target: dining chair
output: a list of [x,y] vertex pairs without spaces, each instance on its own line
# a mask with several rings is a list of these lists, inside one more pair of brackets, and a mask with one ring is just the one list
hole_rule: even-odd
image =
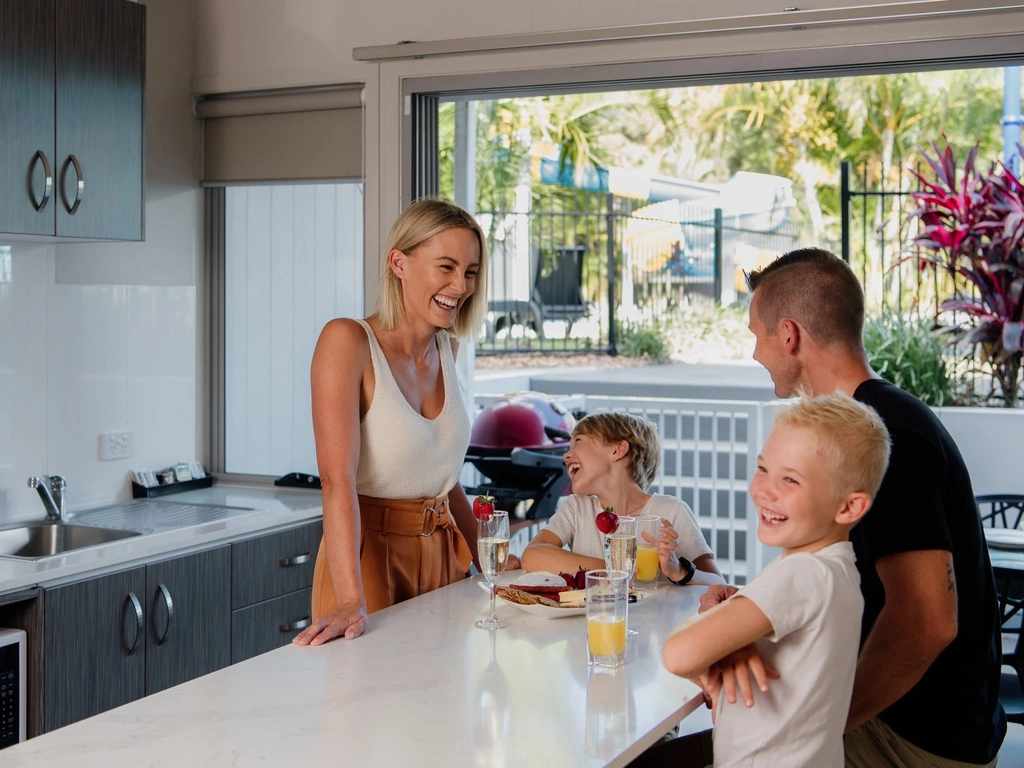
[[1010,637],[1012,644],[1012,652],[1004,652],[1002,660],[1003,668],[1010,667],[1015,671],[1011,673],[1003,671],[1001,676],[1000,697],[1008,721],[1024,725],[1024,629],[1021,622],[1024,609],[1024,571],[1014,568],[995,566],[993,570],[995,578],[1002,633],[1003,638]]
[[983,526],[995,528],[1009,528],[1016,529],[1021,527],[1021,523],[1024,518],[1024,495],[1012,494],[986,494],[975,496],[976,506]]

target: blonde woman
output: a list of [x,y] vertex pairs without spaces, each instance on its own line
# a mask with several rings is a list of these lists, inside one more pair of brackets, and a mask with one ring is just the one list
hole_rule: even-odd
[[486,242],[480,227],[466,211],[442,199],[424,199],[411,204],[394,223],[383,254],[379,297],[374,314],[364,320],[336,319],[326,324],[317,343],[311,367],[313,425],[323,494],[324,534],[316,562],[312,599],[312,624],[293,640],[298,645],[319,645],[337,637],[353,639],[366,631],[368,614],[466,577],[476,545],[476,525],[468,500],[458,480],[470,434],[470,422],[456,375],[457,339],[475,333],[486,310]]

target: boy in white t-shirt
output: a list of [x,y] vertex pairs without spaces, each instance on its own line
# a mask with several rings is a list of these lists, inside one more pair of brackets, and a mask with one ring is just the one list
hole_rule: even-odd
[[597,527],[596,518],[601,511],[609,507],[618,515],[655,515],[662,519],[657,546],[661,571],[673,582],[706,585],[725,583],[715,563],[712,551],[704,539],[694,514],[686,504],[672,497],[645,493],[655,477],[660,458],[660,443],[654,424],[646,418],[626,413],[602,412],[582,418],[573,430],[570,447],[564,458],[574,491],[527,547],[521,559],[524,570],[576,573],[579,568],[590,570],[604,568],[604,536]]
[[[751,482],[750,493],[759,515],[758,539],[766,545],[782,548],[782,556],[768,565],[758,577],[721,604],[685,623],[663,646],[663,661],[672,673],[698,681],[711,696],[715,719],[713,750],[714,768],[768,766],[840,768],[844,765],[843,738],[855,675],[863,602],[849,531],[869,509],[887,468],[890,446],[888,431],[875,411],[841,393],[803,400],[778,413]],[[690,752],[702,733],[656,746],[633,765],[704,766],[709,755]],[[759,690],[755,706],[748,679],[727,680],[729,693],[722,697],[723,670],[730,675],[735,661],[754,647],[767,669],[752,665]],[[742,703],[731,692],[733,683],[740,683]]]

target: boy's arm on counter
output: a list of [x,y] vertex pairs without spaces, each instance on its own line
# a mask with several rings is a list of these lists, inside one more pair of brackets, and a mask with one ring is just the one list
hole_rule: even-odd
[[606,566],[604,560],[573,553],[563,548],[563,543],[559,537],[551,531],[544,529],[537,534],[526,548],[521,558],[522,566],[526,571],[547,571],[555,573],[564,572],[574,574],[581,568],[588,570],[602,569]]
[[751,600],[738,596],[730,599],[687,622],[667,640],[663,648],[663,661],[667,669],[677,675],[691,679],[699,678],[706,675],[713,664],[772,632],[773,628],[766,615]]

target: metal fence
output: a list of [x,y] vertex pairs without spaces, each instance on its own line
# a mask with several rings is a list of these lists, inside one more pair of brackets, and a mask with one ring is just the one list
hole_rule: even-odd
[[788,219],[786,210],[731,216],[707,202],[682,203],[672,200],[652,204],[609,194],[555,187],[532,188],[525,185],[500,198],[494,209],[477,211],[477,217],[486,232],[491,260],[486,328],[478,343],[477,354],[531,351],[596,351],[616,353],[623,330],[667,323],[678,306],[697,301],[732,303],[743,289],[742,270],[759,266],[796,245],[800,229]]
[[920,252],[913,242],[919,231],[919,224],[912,214],[916,207],[911,195],[921,190],[921,184],[913,174],[903,171],[896,182],[869,173],[868,163],[855,169],[849,161],[841,163],[840,188],[842,218],[841,231],[841,254],[861,279],[869,314],[892,313],[934,320],[938,316],[940,303],[958,290],[969,290],[965,284],[940,271],[920,269],[916,257]]
[[[619,411],[644,415],[656,424],[662,447],[662,461],[651,491],[681,498],[693,510],[706,540],[714,551],[718,565],[729,583],[743,585],[753,578],[776,553],[759,542],[756,534],[758,521],[748,494],[757,456],[772,423],[772,404],[759,402],[575,395],[560,399],[566,407],[588,412]],[[517,532],[511,551],[518,555],[546,521],[538,522]],[[475,486],[481,483],[480,475],[468,464],[462,477],[464,485]],[[480,409],[500,395],[480,394],[474,399]]]
[[[921,269],[917,257],[922,253],[913,241],[920,231],[920,221],[912,215],[916,207],[911,194],[922,189],[919,179],[905,169],[900,174],[898,182],[887,181],[884,175],[870,174],[867,163],[855,170],[849,161],[843,161],[840,175],[841,217],[841,254],[861,280],[864,289],[867,317],[886,315],[939,327],[960,322],[964,316],[956,311],[940,317],[942,301],[958,296],[976,297],[976,289],[966,280],[940,269]],[[945,355],[950,373],[957,382],[954,398],[965,406],[994,392],[995,383],[979,346],[949,346]]]

